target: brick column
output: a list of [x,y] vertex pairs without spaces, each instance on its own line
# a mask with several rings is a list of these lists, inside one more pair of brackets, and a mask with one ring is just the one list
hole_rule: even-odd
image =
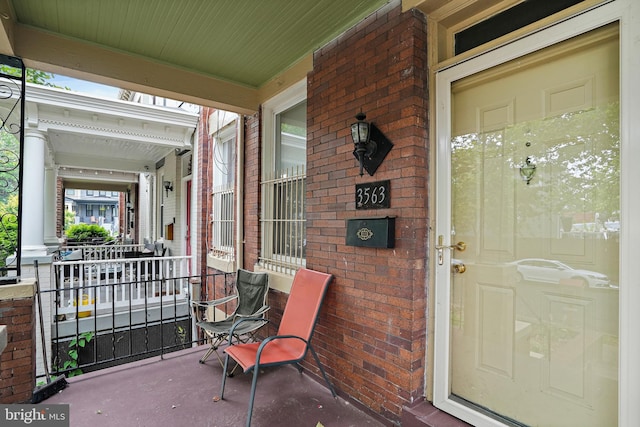
[[7,346],[0,356],[0,403],[4,404],[17,403],[26,403],[30,401],[35,384],[35,364],[36,358],[35,327],[36,323],[35,310],[34,283],[33,279],[28,279],[18,284],[0,286],[0,323],[7,325]]

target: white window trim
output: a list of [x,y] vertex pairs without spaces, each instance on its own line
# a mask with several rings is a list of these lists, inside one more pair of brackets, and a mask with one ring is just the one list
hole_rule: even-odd
[[284,91],[275,96],[263,104],[263,124],[262,139],[263,143],[262,158],[262,171],[270,170],[274,170],[276,160],[275,156],[276,120],[276,115],[304,101],[307,97],[307,79],[305,78]]
[[[262,155],[262,165],[261,187],[266,177],[265,172],[275,170],[276,164],[276,152],[275,148],[276,134],[276,118],[278,114],[306,100],[307,98],[307,79],[304,78],[284,91],[271,98],[263,104],[263,112],[262,116],[263,126],[261,138],[263,142]],[[288,293],[290,285],[286,279],[278,289]],[[255,269],[269,272],[270,274],[274,272],[265,268],[258,264]],[[261,203],[263,212],[265,212],[265,200],[266,194],[263,193]],[[265,240],[263,224],[261,222],[262,242],[263,249]],[[296,272],[292,270],[288,272],[292,276]],[[302,266],[306,263],[302,258]]]
[[[222,110],[216,110],[208,117],[208,129],[210,137],[213,139],[213,151],[217,144],[230,142],[231,139],[235,139],[235,150],[237,156],[239,139],[238,132],[238,122],[239,118],[238,114]],[[233,236],[232,244],[235,246],[222,246],[215,248],[223,251],[227,255],[219,255],[215,252],[210,252],[207,256],[207,266],[223,271],[232,272],[236,270],[236,249],[235,245],[238,245],[237,236]],[[216,211],[215,200],[212,203],[213,212],[210,212],[212,221],[210,230],[212,234],[210,243],[213,250],[214,242],[214,216]],[[233,203],[233,218],[234,224],[240,217],[237,211],[238,207],[238,203]],[[221,187],[215,183],[215,170],[211,170],[211,175],[214,190]],[[237,177],[233,175],[232,194],[236,197],[236,185]],[[238,173],[234,164],[234,175]],[[216,192],[212,190],[212,196]],[[231,227],[235,231],[236,227]],[[214,163],[213,168],[216,167]]]

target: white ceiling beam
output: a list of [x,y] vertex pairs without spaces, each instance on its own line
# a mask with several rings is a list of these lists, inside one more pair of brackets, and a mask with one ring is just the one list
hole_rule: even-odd
[[8,1],[9,0],[0,0],[0,53],[11,56],[16,56],[13,47],[13,28],[14,24],[13,15],[13,11]]
[[142,173],[154,170],[154,165],[152,159],[146,160],[125,159],[121,158],[100,156],[91,157],[69,153],[54,153],[54,159],[57,166],[64,167],[91,170],[107,170],[125,172],[140,172]]
[[196,73],[163,63],[155,62],[145,58],[59,36],[19,24],[13,23],[14,53],[23,59],[28,67],[132,90],[201,105],[214,107],[243,114],[253,114],[259,108],[259,99],[258,90],[201,74]]

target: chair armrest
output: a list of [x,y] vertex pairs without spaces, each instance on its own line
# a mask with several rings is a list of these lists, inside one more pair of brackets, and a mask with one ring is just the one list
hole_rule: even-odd
[[270,309],[270,306],[264,305],[266,306],[263,306],[253,314],[249,315],[236,314],[237,319],[238,318],[253,318],[261,316],[265,313]]
[[238,298],[237,294],[233,294],[235,295],[232,295],[217,299],[208,301],[192,301],[191,303],[193,307],[201,307],[206,308],[211,306],[215,306],[223,304]]
[[196,320],[199,322],[206,321],[205,311],[209,307],[214,307],[228,302],[238,298],[237,294],[236,294],[214,300],[206,301],[191,301],[191,307],[195,310]]
[[[308,346],[309,342],[303,338],[299,336],[293,335],[276,335],[274,336],[270,336],[264,339],[260,344],[257,351],[256,356],[256,360],[255,369],[261,365],[259,363],[262,351],[266,345],[273,341],[281,339],[297,339],[303,342]],[[306,349],[305,352],[306,355]]]

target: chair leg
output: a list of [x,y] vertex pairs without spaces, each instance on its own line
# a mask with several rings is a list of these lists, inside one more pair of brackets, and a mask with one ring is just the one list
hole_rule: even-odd
[[217,349],[212,346],[211,345],[207,352],[203,355],[199,361],[200,364],[204,364],[208,358],[208,357]]
[[334,398],[337,397],[336,393],[325,372],[315,351],[311,345],[309,343],[309,349],[310,349],[315,360],[322,374],[324,379],[328,385],[329,388]]
[[251,423],[252,413],[257,382],[259,371],[259,365],[253,366],[253,376],[250,395],[249,405],[247,419],[246,427],[250,427]]
[[204,364],[211,354],[215,352],[216,355],[222,367],[223,362],[217,352],[217,348],[218,349],[221,342],[226,338],[226,334],[222,335],[213,336],[209,339],[211,339],[210,347],[206,353],[202,357],[199,361],[199,363]]
[[220,395],[220,399],[222,400],[224,396],[224,392],[227,375],[226,371],[227,371],[229,356],[230,355],[226,354],[225,357],[224,365],[222,375],[222,382]]

